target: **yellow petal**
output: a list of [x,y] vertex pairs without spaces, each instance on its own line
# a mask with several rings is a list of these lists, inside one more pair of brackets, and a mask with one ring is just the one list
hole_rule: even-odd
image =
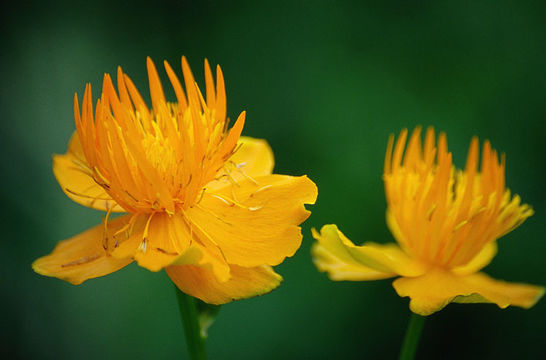
[[59,242],[51,254],[38,259],[32,264],[33,270],[42,275],[58,278],[69,282],[75,285],[80,284],[86,280],[92,278],[100,277],[116,271],[132,262],[132,258],[126,258],[120,259],[110,256],[105,248],[109,249],[113,245],[111,240],[114,233],[122,227],[127,220],[127,216],[109,222],[108,231],[105,237],[104,229],[104,225],[99,225],[67,240]]
[[179,215],[170,216],[165,213],[156,213],[154,214],[145,214],[137,215],[130,232],[131,236],[125,238],[121,237],[112,252],[113,256],[119,258],[132,257],[137,261],[139,265],[146,268],[151,271],[158,271],[174,262],[189,245],[190,241],[190,234],[185,230],[182,217]]
[[71,139],[67,153],[63,155],[54,155],[53,160],[53,171],[56,178],[63,191],[70,198],[79,204],[99,210],[106,211],[110,208],[112,212],[126,212],[123,208],[116,203],[94,179],[85,159],[78,135],[74,133]]
[[111,250],[111,256],[121,259],[124,258],[134,258],[136,252],[138,248],[142,244],[144,237],[144,231],[149,219],[149,214],[136,214],[131,216],[129,215],[122,217],[128,220],[125,221],[124,229],[114,234],[114,245]]
[[351,256],[343,259],[337,256],[344,254],[335,254],[330,251],[319,243],[315,243],[312,247],[312,251],[313,261],[318,270],[323,272],[327,272],[330,279],[336,281],[348,280],[352,281],[375,280],[387,278],[395,276],[397,274],[381,272],[357,263]]
[[112,252],[112,256],[119,258],[133,257],[139,265],[151,271],[158,271],[170,265],[177,264],[192,264],[211,267],[220,281],[227,281],[229,277],[229,268],[220,250],[206,239],[201,238],[197,230],[190,230],[181,214],[169,215],[165,213],[155,213],[154,215],[148,214],[135,215],[134,224],[130,228],[130,236],[118,236],[118,240]]
[[317,189],[314,183],[305,176],[297,177],[278,175],[268,175],[255,178],[256,183],[248,179],[237,184],[229,185],[215,191],[206,191],[200,202],[186,211],[186,215],[200,235],[218,245],[228,263],[249,267],[265,264],[276,265],[280,263],[288,256],[292,256],[299,247],[302,239],[301,230],[299,226],[310,214],[303,205],[314,203],[317,195]]
[[489,264],[494,257],[497,253],[497,245],[496,241],[494,241],[485,245],[483,249],[468,263],[462,266],[457,267],[451,270],[454,273],[458,275],[465,275],[472,274],[480,270]]
[[407,255],[395,244],[383,244],[367,243],[361,246],[356,246],[334,225],[324,225],[320,234],[314,231],[313,235],[318,241],[318,248],[314,249],[315,263],[320,271],[327,271],[332,279],[339,280],[370,280],[391,277],[396,275],[415,276],[423,274],[426,270],[425,266]]
[[151,271],[158,271],[176,261],[180,254],[184,252],[189,247],[191,240],[190,234],[183,222],[182,216],[178,215],[174,215],[170,216],[165,213],[157,213],[151,219],[149,223],[148,233],[145,241],[146,245],[140,243],[137,247],[134,256],[139,265]]
[[257,177],[271,174],[274,166],[274,155],[267,141],[263,139],[257,139],[249,137],[240,136],[237,146],[237,151],[231,156],[229,160],[234,166],[223,170],[218,175],[217,179],[206,185],[207,189],[218,189],[235,182],[236,183]]
[[399,278],[394,281],[393,285],[398,294],[403,297],[410,296],[410,309],[415,313],[426,316],[440,310],[451,302],[470,303],[484,302],[497,304],[501,309],[511,305],[527,308],[532,307],[544,293],[544,287],[525,284],[511,283],[493,279],[485,274],[481,273],[459,276],[449,272],[438,270],[433,270],[422,276],[411,278]]
[[182,265],[180,266],[171,266],[166,268],[166,272],[179,289],[185,293],[200,299],[211,304],[222,304],[236,300],[262,295],[271,291],[280,285],[283,278],[272,270],[271,266],[263,266],[247,268],[234,265],[230,265],[230,272],[231,276],[229,280],[225,282],[219,282],[209,267],[204,267],[189,265]]
[[209,246],[202,245],[198,239],[194,239],[193,243],[170,265],[193,265],[201,267],[206,267],[216,278],[218,282],[227,282],[230,278],[230,265],[226,263],[225,259],[219,249]]
[[249,137],[241,136],[238,143],[239,148],[230,159],[232,161],[236,164],[244,171],[246,175],[254,177],[256,176],[269,175],[272,173],[274,165],[274,158],[272,150],[266,140],[262,139],[257,139]]

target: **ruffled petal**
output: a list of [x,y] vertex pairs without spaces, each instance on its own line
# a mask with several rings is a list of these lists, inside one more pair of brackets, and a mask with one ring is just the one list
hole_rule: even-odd
[[297,177],[278,175],[257,176],[253,181],[248,179],[237,184],[229,185],[213,191],[206,191],[200,202],[187,210],[185,214],[193,226],[193,231],[203,238],[218,246],[228,263],[248,267],[252,267],[265,264],[276,265],[282,262],[285,257],[294,255],[301,243],[302,236],[299,225],[311,214],[305,208],[304,204],[313,204],[317,196],[317,189],[314,183],[305,176]]
[[210,269],[209,267],[205,267],[190,265],[183,265],[179,266],[171,266],[166,268],[166,272],[179,289],[185,293],[200,299],[211,304],[222,304],[236,300],[252,297],[265,294],[271,291],[280,285],[283,277],[275,273],[271,266],[263,266],[247,268],[234,265],[230,265],[230,279],[224,282],[220,282]]
[[496,241],[486,244],[484,247],[471,261],[466,264],[462,266],[457,267],[451,270],[454,273],[458,275],[465,275],[472,274],[477,272],[486,266],[490,263],[497,253],[497,245]]
[[493,279],[484,273],[479,273],[463,276],[459,276],[450,272],[435,270],[419,277],[395,279],[393,286],[401,297],[410,296],[410,309],[415,313],[426,316],[440,310],[451,302],[468,303],[496,303],[501,309],[511,305],[527,308],[531,307],[544,295],[544,287],[525,284],[511,283]]
[[65,155],[53,155],[53,171],[56,178],[64,193],[71,199],[80,204],[97,210],[117,212],[127,212],[122,207],[118,205],[94,179],[85,159],[80,141],[77,133],[74,133],[70,141],[68,150]]
[[113,234],[123,227],[128,217],[124,216],[108,223],[108,231],[105,233],[104,225],[99,225],[67,240],[59,242],[51,254],[37,259],[32,265],[33,269],[39,274],[52,277],[56,277],[76,285],[80,284],[86,280],[92,278],[100,277],[116,271],[132,262],[132,258],[115,258],[109,255],[109,250],[113,245]]
[[334,225],[325,225],[321,230],[320,234],[314,230],[313,235],[318,242],[313,250],[314,260],[319,270],[328,272],[330,277],[335,280],[370,280],[387,278],[398,275],[409,276],[421,275],[426,271],[426,267],[418,261],[412,259],[395,244],[383,244],[367,243],[361,246],[356,246]]

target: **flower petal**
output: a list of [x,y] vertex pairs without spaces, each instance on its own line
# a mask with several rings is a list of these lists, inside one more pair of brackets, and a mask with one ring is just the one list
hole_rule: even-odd
[[450,272],[435,270],[419,277],[395,279],[393,286],[399,295],[403,297],[407,296],[411,297],[410,308],[414,313],[426,316],[440,310],[451,302],[468,303],[496,303],[501,309],[511,305],[527,308],[532,307],[544,293],[544,287],[525,284],[511,283],[493,279],[484,273],[479,273],[463,276],[459,276]]
[[[415,276],[423,274],[426,270],[425,266],[416,260],[412,259],[395,244],[386,244],[366,243],[360,246],[355,245],[338,229],[336,225],[324,225],[319,235],[316,231],[312,235],[318,240],[319,244],[325,251],[319,250],[318,255],[325,252],[329,254],[327,257],[323,256],[315,258],[316,263],[320,264],[319,269],[324,271],[328,271],[331,277],[337,277],[344,276],[343,271],[352,271],[359,267],[365,276],[369,276],[369,279],[361,278],[362,280],[388,278],[396,275],[411,276]],[[358,274],[356,278],[350,280],[358,280]],[[339,270],[341,273],[334,275]]]
[[345,280],[352,281],[378,280],[396,276],[396,274],[383,272],[375,270],[360,264],[355,261],[344,261],[332,253],[319,243],[315,243],[312,247],[313,262],[320,272],[327,272],[330,279],[334,281],[341,281]]
[[[224,254],[218,246],[207,239],[201,239],[194,236],[193,241],[188,250],[181,254],[179,258],[173,263],[178,265],[191,264],[207,267],[212,270],[212,272],[219,282],[225,282],[229,280],[230,276],[230,266],[226,261]],[[198,259],[198,261],[195,261],[198,252],[201,254]]]
[[497,245],[496,240],[485,245],[483,249],[468,263],[462,266],[457,267],[451,270],[454,273],[458,275],[465,275],[472,274],[480,270],[489,264],[494,257],[497,253]]
[[293,255],[300,245],[302,237],[299,225],[309,216],[310,212],[305,209],[304,204],[314,204],[317,194],[317,189],[314,183],[305,176],[297,177],[278,175],[268,175],[256,178],[253,183],[250,179],[212,191],[206,191],[200,202],[186,211],[186,216],[195,227],[194,231],[198,232],[201,237],[209,239],[220,248],[228,263],[249,267],[265,264],[276,265],[282,262],[285,257]]
[[74,201],[80,204],[97,210],[117,212],[125,212],[125,210],[114,201],[107,193],[94,179],[85,159],[78,134],[74,133],[70,141],[67,153],[63,155],[53,155],[53,171],[56,178],[64,193]]
[[[313,262],[318,269],[323,272],[327,272],[330,279],[335,281],[348,280],[352,281],[375,280],[397,276],[392,272],[386,272],[375,270],[360,263],[354,259],[339,240],[342,235],[340,231],[338,236],[328,236],[323,228],[323,234],[319,233],[314,229],[312,229],[313,236],[318,242],[312,245],[312,250]],[[325,225],[328,226],[336,226],[334,225]]]
[[166,268],[167,273],[171,279],[181,291],[211,304],[222,304],[236,300],[262,295],[271,291],[280,285],[282,277],[276,273],[270,266],[263,266],[247,268],[234,265],[230,265],[230,272],[231,276],[229,280],[225,282],[220,282],[210,269],[209,267],[205,267],[190,265],[183,265],[179,266],[171,266]]
[[120,259],[110,256],[107,249],[112,247],[112,242],[113,234],[123,226],[128,217],[124,216],[108,223],[108,231],[105,237],[104,229],[104,225],[99,225],[67,240],[59,242],[51,254],[37,259],[32,265],[34,271],[42,275],[58,278],[69,282],[75,285],[80,284],[86,280],[92,278],[100,277],[116,271],[132,262],[132,258],[124,258]]
[[274,155],[267,141],[263,139],[257,139],[249,137],[241,136],[238,143],[240,147],[230,159],[232,161],[236,164],[244,171],[246,175],[253,177],[258,176],[268,175],[272,173],[274,165]]
[[178,215],[169,216],[167,213],[156,213],[150,220],[148,232],[146,239],[146,246],[138,245],[134,254],[135,259],[139,265],[151,271],[158,271],[176,261],[180,254],[189,247],[191,240],[191,236],[183,221],[182,216]]
[[121,239],[112,252],[112,255],[118,258],[132,257],[137,261],[139,265],[146,268],[151,271],[158,271],[174,262],[189,245],[190,241],[190,235],[185,229],[180,215],[176,215],[170,216],[165,213],[149,214],[135,215],[137,218],[133,227],[129,238]]
[[207,184],[207,189],[217,189],[236,183],[257,177],[271,174],[274,166],[274,155],[267,141],[263,139],[257,139],[249,137],[240,136],[237,146],[237,151],[230,157],[229,161],[234,165],[233,169],[225,168],[218,174],[217,179]]
[[152,215],[148,214],[136,215],[130,237],[120,238],[112,252],[112,256],[119,258],[133,257],[139,265],[151,271],[158,271],[170,265],[179,264],[209,265],[220,281],[227,281],[229,277],[229,268],[220,250],[206,239],[202,239],[196,231],[190,230],[185,220],[181,214],[169,215],[165,213],[156,213]]

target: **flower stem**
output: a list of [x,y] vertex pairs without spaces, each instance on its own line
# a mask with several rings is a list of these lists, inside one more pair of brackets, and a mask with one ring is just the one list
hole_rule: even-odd
[[422,331],[423,327],[424,327],[425,317],[412,313],[409,322],[408,326],[400,353],[399,360],[413,360],[415,356],[418,345]]
[[199,321],[198,312],[196,306],[196,299],[182,292],[175,285],[175,290],[177,294],[178,302],[188,350],[191,360],[206,360],[205,338],[202,334]]

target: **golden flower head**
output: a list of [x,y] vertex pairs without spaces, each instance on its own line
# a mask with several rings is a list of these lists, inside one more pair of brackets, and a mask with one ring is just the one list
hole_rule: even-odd
[[[164,269],[182,291],[208,302],[217,304],[266,293],[279,285],[281,277],[271,268],[294,254],[301,244],[301,232],[299,226],[309,215],[303,204],[313,204],[317,195],[316,185],[305,176],[297,177],[273,174],[273,154],[266,141],[241,136],[246,114],[242,112],[231,128],[226,113],[225,85],[221,69],[217,67],[215,84],[209,64],[205,59],[206,91],[204,97],[196,84],[186,59],[182,56],[182,67],[186,92],[168,62],[163,62],[178,102],[167,103],[154,63],[148,57],[147,64],[152,108],[148,107],[129,77],[118,67],[117,92],[109,75],[104,76],[102,93],[93,110],[91,86],[87,84],[80,109],[77,94],[74,100],[76,131],[71,140],[66,154],[54,156],[53,171],[64,192],[77,203],[107,212],[103,224],[58,244],[52,253],[35,261],[32,268],[40,274],[57,277],[75,284],[113,272],[136,260],[139,265],[153,271]],[[129,214],[111,220],[111,212],[125,212]]]
[[493,302],[502,308],[513,305],[529,308],[544,294],[544,288],[525,284],[512,284],[492,279],[478,270],[488,265],[497,252],[496,240],[519,225],[534,212],[529,206],[521,203],[519,196],[511,196],[510,191],[505,188],[505,163],[503,155],[500,161],[496,151],[492,150],[488,140],[484,143],[481,158],[481,168],[478,172],[478,138],[472,138],[464,171],[458,170],[452,165],[452,154],[448,152],[446,136],[442,132],[436,145],[434,130],[429,127],[422,145],[419,126],[412,134],[406,147],[407,130],[403,131],[394,146],[394,136],[390,137],[386,153],[383,177],[388,207],[386,216],[388,225],[398,244],[381,245],[372,243],[356,246],[339,231],[335,225],[325,225],[320,234],[314,231],[314,236],[318,241],[313,248],[314,261],[319,270],[328,272],[331,280],[370,280],[402,276],[394,281],[393,286],[400,296],[411,297],[410,307],[413,312],[423,315],[428,315],[441,309],[451,302]]

